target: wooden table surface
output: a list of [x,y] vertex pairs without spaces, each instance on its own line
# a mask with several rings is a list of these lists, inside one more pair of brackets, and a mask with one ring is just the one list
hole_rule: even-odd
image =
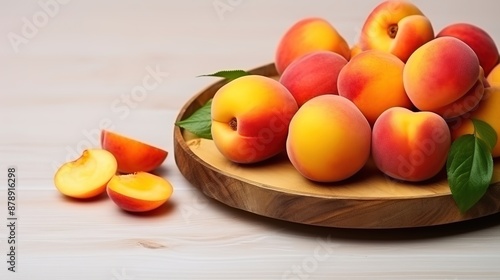
[[[187,100],[218,79],[196,76],[226,69],[249,69],[272,62],[276,45],[283,32],[296,21],[309,15],[327,18],[351,44],[357,40],[364,18],[379,1],[273,1],[217,0],[195,1],[121,1],[41,0],[37,1],[1,1],[0,6],[0,157],[0,217],[3,221],[0,230],[0,279],[329,279],[337,278],[398,279],[406,278],[457,279],[500,279],[500,216],[496,215],[470,222],[438,227],[400,230],[355,230],[313,227],[269,219],[231,208],[205,197],[184,179],[174,162],[172,134],[174,119]],[[105,196],[92,201],[82,202],[67,199],[55,190],[52,177],[60,164],[76,157],[83,148],[98,146],[98,133],[104,127],[171,151],[158,173],[172,182],[175,191],[168,205],[148,215],[131,215],[120,210]],[[498,20],[499,1],[422,1],[414,1],[431,20],[436,31],[448,24],[461,21],[473,23],[488,31],[496,40],[500,40],[500,27]],[[17,167],[16,222],[16,273],[9,271],[8,255],[10,251],[7,203],[7,170],[11,166]],[[156,82],[146,90],[138,91],[146,78]]]

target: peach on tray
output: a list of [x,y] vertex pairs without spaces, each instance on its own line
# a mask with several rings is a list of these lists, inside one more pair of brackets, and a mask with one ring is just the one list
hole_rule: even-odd
[[428,18],[422,13],[420,9],[410,2],[397,0],[389,0],[381,3],[373,9],[367,18],[362,28],[359,44],[362,50],[366,50],[375,49],[391,53],[395,55],[405,62],[414,51],[422,45],[435,38],[433,28]]
[[110,179],[114,176],[117,170],[117,161],[111,153],[105,150],[99,149],[89,149],[83,151],[81,156],[76,160],[63,164],[56,172],[54,176],[54,183],[56,188],[63,194],[69,197],[82,199],[91,198],[101,194],[105,191],[106,185]]
[[360,109],[371,125],[375,122],[379,115],[387,109],[396,106],[408,108],[414,108],[406,93],[403,84],[403,75],[404,63],[397,57],[389,53],[377,50],[369,50],[361,53],[351,59],[342,69],[339,74],[338,83],[339,95],[346,97],[353,102]]
[[148,172],[158,168],[163,163],[169,152],[142,142],[110,131],[104,130],[101,133],[101,144],[102,148],[112,153],[116,158],[118,165],[118,171],[121,173],[132,173],[141,171]]
[[373,126],[372,137],[372,156],[377,168],[385,174],[395,179],[412,182],[417,182],[430,179],[439,173],[444,167],[451,144],[451,140],[450,131],[447,124],[442,117],[435,113],[431,112],[414,112],[405,108],[397,107],[393,107],[382,113]]
[[480,78],[480,67],[478,59],[473,50],[463,42],[453,37],[446,36],[434,39],[417,49],[409,58],[404,68],[403,75],[403,79],[405,90],[413,104],[420,110],[431,111],[437,110],[458,100],[467,93],[476,83]]
[[328,51],[316,51],[303,56],[296,60],[287,67],[281,76],[279,80],[290,92],[294,97],[299,107],[313,97],[324,94],[338,94],[337,83],[338,75],[342,68],[346,65],[347,61],[344,57],[336,53]]
[[371,129],[369,123],[358,108],[348,99],[338,95],[322,95],[313,98],[305,103],[297,112],[291,121],[286,146],[289,158],[293,166],[305,177],[313,181],[324,182],[332,182],[344,180],[352,176],[360,170],[368,160],[370,153]]
[[268,77],[257,75],[249,75],[238,78],[227,83],[216,92],[213,98],[211,110],[212,125],[211,130],[214,143],[223,156],[236,163],[255,163],[269,158],[285,150],[285,144],[290,121],[298,108],[297,102],[287,88],[277,81]]
[[159,207],[165,203],[170,197],[173,191],[172,185],[166,180],[161,177],[145,172],[138,172],[132,174],[116,175],[111,178],[107,185],[107,191],[108,195],[115,204],[124,210],[131,212],[143,212],[150,211]]
[[304,55],[314,51],[322,50],[335,52],[341,54],[347,61],[350,57],[350,48],[346,41],[332,25],[326,20],[322,18],[313,17],[309,18],[305,18],[297,22],[288,29],[280,40],[275,53],[275,63],[277,71],[280,74],[295,60]]

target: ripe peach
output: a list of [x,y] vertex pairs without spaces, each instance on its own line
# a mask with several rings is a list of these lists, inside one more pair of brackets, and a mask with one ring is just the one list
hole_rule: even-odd
[[478,79],[472,88],[464,95],[453,103],[444,106],[440,108],[435,109],[434,112],[442,116],[446,120],[450,120],[463,115],[474,109],[479,103],[482,99],[484,95],[485,89],[482,79]]
[[354,175],[366,164],[370,154],[371,130],[369,123],[358,108],[350,100],[338,95],[322,95],[313,98],[305,103],[297,112],[290,123],[289,133],[286,144],[287,153],[292,164],[303,176],[311,180],[321,182],[331,182],[344,180]]
[[[490,87],[485,89],[485,94],[483,98],[476,108],[468,113],[468,114],[457,119],[449,123],[453,140],[464,134],[474,134],[474,128],[471,119],[479,119],[491,125],[496,132],[498,137],[500,138],[500,87]],[[498,139],[496,144],[493,149],[492,154],[495,158],[500,156],[500,145]]]
[[398,106],[412,109],[413,105],[406,94],[403,84],[403,75],[404,63],[397,57],[389,53],[377,50],[369,50],[361,53],[351,59],[341,70],[338,79],[339,95],[343,96],[354,102],[355,105],[360,109],[371,125],[373,124],[380,114],[390,107]]
[[83,151],[82,156],[73,161],[63,164],[56,172],[54,178],[55,187],[64,195],[75,198],[84,199],[94,197],[104,192],[108,182],[117,171],[117,161],[111,153],[105,150],[99,149],[89,149]]
[[117,175],[113,176],[107,185],[107,191],[108,195],[114,203],[124,210],[132,212],[143,212],[152,210],[157,208],[164,204],[170,197],[173,191],[172,185],[166,180],[161,177],[145,172],[138,172],[133,174]]
[[432,112],[414,112],[404,108],[398,107],[394,107],[387,110],[378,118],[373,127],[372,136],[372,156],[377,168],[385,174],[396,179],[415,182],[422,181],[432,178],[440,172],[446,163],[448,152],[451,145],[451,138],[449,129],[447,124],[442,117]]
[[444,36],[433,40],[425,44],[416,50],[409,58],[404,68],[403,75],[404,86],[409,98],[416,107],[421,110],[432,111],[439,109],[456,101],[466,94],[474,85],[480,76],[480,67],[478,59],[473,50],[463,42],[453,37]]
[[290,64],[284,71],[279,80],[290,92],[294,97],[299,107],[313,97],[324,94],[338,94],[337,83],[338,74],[347,61],[344,57],[336,53],[328,51],[316,51],[299,58]]
[[486,76],[490,73],[493,68],[499,61],[499,51],[492,37],[484,30],[477,26],[467,23],[454,23],[443,28],[435,37],[451,36],[459,39],[468,45],[476,54],[479,60],[480,65],[482,66]]
[[360,36],[359,43],[362,50],[366,50],[375,49],[391,53],[395,55],[405,62],[414,51],[422,45],[435,38],[433,28],[428,18],[413,4],[407,1],[395,0],[389,0],[381,3],[373,9],[365,21]]
[[351,59],[363,51],[361,48],[360,44],[358,43],[359,44],[354,44],[351,48],[350,59]]
[[314,51],[324,50],[338,53],[348,60],[350,56],[350,50],[349,46],[345,40],[331,24],[326,20],[322,18],[304,18],[293,25],[288,29],[280,40],[277,47],[275,55],[275,65],[279,74],[282,74],[286,67],[296,59],[304,55]]
[[114,132],[103,130],[101,133],[101,144],[102,148],[112,153],[115,157],[118,163],[118,171],[122,173],[132,173],[141,171],[148,172],[158,168],[163,163],[169,153],[164,150]]
[[241,163],[252,163],[264,160],[284,151],[289,123],[298,108],[296,101],[287,88],[277,81],[268,77],[256,75],[249,75],[232,80],[219,89],[214,96],[211,109],[212,125],[211,130],[214,143],[223,156],[234,162]]
[[497,64],[490,72],[487,76],[487,81],[490,86],[500,86],[500,64]]

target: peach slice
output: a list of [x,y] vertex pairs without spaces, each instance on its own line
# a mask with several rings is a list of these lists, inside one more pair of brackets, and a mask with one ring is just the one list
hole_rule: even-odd
[[54,183],[57,189],[64,195],[75,198],[84,199],[94,197],[104,192],[108,182],[115,174],[117,170],[117,162],[114,156],[108,151],[100,149],[89,149],[83,151],[82,156],[73,161],[65,163],[56,171],[54,178]]
[[141,171],[148,172],[153,170],[159,167],[167,157],[168,152],[159,148],[153,146],[125,136],[106,130],[101,131],[101,144],[102,148],[112,153],[116,158],[118,165],[118,171],[121,173],[132,173]]
[[132,174],[116,175],[111,178],[107,185],[107,191],[108,195],[115,204],[124,210],[131,212],[146,212],[157,208],[164,204],[170,197],[173,191],[173,187],[168,181],[161,177],[145,172],[139,172]]

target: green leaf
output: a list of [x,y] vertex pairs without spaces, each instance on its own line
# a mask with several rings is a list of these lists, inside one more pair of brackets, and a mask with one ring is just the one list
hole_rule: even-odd
[[212,99],[210,99],[201,107],[192,114],[192,115],[185,119],[177,122],[174,124],[196,135],[201,138],[212,139],[211,130],[211,107]]
[[494,129],[487,123],[481,120],[477,119],[472,119],[475,131],[475,134],[485,141],[491,151],[495,145],[497,141],[497,135]]
[[201,75],[197,77],[202,77],[206,76],[211,77],[219,77],[224,78],[228,80],[233,80],[243,76],[249,75],[251,74],[243,70],[222,70],[224,71],[219,71],[215,73],[211,74]]
[[482,139],[473,135],[468,134],[457,138],[452,144],[446,165],[448,180],[452,195],[461,212],[465,212],[477,203],[483,196],[486,192],[490,184],[493,174],[493,159],[487,143]]

